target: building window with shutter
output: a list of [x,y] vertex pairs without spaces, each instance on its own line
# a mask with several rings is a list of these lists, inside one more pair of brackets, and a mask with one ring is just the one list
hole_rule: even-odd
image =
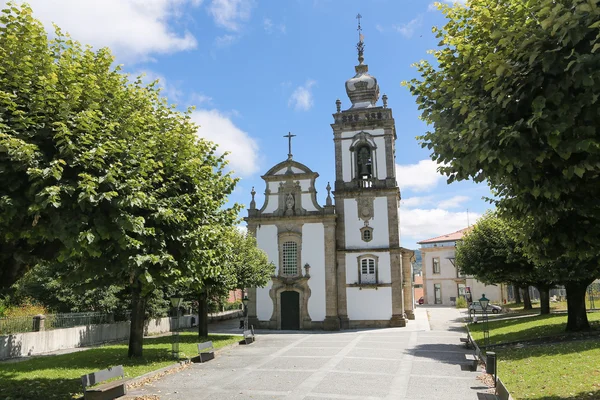
[[279,235],[279,263],[278,276],[295,277],[301,275],[300,271],[302,248],[302,237],[300,234],[293,232],[287,232]]
[[373,255],[363,255],[358,258],[359,278],[359,284],[378,284],[378,257]]

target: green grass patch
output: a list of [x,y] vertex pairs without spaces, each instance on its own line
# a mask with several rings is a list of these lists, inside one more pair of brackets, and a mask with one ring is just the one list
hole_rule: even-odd
[[[171,356],[171,350],[172,336],[144,338],[143,358],[131,359],[127,357],[128,344],[116,344],[68,354],[60,355],[37,357],[21,362],[8,362],[0,363],[0,399],[65,399],[82,396],[82,390],[80,376],[116,365],[123,365],[127,378],[133,378],[172,364],[176,361]],[[220,348],[241,340],[242,336],[232,335],[211,335],[207,338],[199,339],[196,332],[180,332],[180,357],[184,359],[197,355],[197,343],[212,340],[215,348]]]
[[[567,314],[551,314],[549,315],[537,315],[488,321],[490,344],[494,344],[539,339],[547,337],[560,336],[566,335]],[[480,322],[476,324],[469,324],[469,329],[474,340],[483,345],[483,335],[484,323]],[[600,312],[587,313],[588,319],[593,329],[600,329]]]
[[596,339],[560,343],[509,349],[497,349],[498,365],[499,376],[515,399],[556,400],[560,399],[581,400],[600,399],[600,342]]

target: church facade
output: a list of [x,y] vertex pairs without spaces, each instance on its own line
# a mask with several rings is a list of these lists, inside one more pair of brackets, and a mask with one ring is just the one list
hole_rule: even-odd
[[317,204],[316,181],[319,175],[307,166],[293,159],[290,148],[287,159],[271,168],[262,178],[265,182],[265,203],[257,209],[254,189],[246,220],[249,233],[256,237],[258,246],[265,251],[277,269],[266,288],[247,288],[249,301],[248,310],[249,324],[259,328],[292,330],[318,329],[333,330],[368,327],[403,327],[409,319],[414,319],[411,260],[413,252],[400,246],[399,221],[400,192],[395,175],[395,123],[385,95],[378,106],[379,86],[376,79],[369,74],[363,56],[362,34],[358,45],[359,63],[355,68],[356,75],[346,82],[346,91],[352,105],[346,110],[341,110],[341,100],[337,100],[332,124],[335,155],[335,182],[333,194],[328,182],[326,205]]

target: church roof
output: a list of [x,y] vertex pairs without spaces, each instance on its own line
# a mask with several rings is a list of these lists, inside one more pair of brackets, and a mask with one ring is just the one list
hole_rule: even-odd
[[310,168],[303,164],[292,159],[288,159],[273,166],[262,178],[273,176],[289,175],[312,174],[317,174],[310,169]]
[[424,244],[440,242],[444,242],[461,240],[464,234],[468,232],[468,231],[472,229],[472,227],[467,227],[455,232],[436,237],[421,241],[417,242],[419,244]]

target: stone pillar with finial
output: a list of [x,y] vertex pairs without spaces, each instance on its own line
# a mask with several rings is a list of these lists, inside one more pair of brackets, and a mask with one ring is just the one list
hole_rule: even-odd
[[253,188],[252,186],[251,195],[252,196],[248,211],[248,215],[251,216],[255,216],[258,210],[256,209],[255,194],[256,194],[254,186]]
[[387,104],[388,98],[386,94],[383,94],[382,99],[383,103],[383,107],[386,108],[387,108]]
[[338,98],[336,101],[336,109],[337,113],[340,113],[341,111],[341,100]]
[[335,208],[333,205],[331,194],[331,189],[330,182],[328,182],[326,189],[327,190],[327,194],[326,203],[324,208],[326,214],[332,214],[335,212]]

